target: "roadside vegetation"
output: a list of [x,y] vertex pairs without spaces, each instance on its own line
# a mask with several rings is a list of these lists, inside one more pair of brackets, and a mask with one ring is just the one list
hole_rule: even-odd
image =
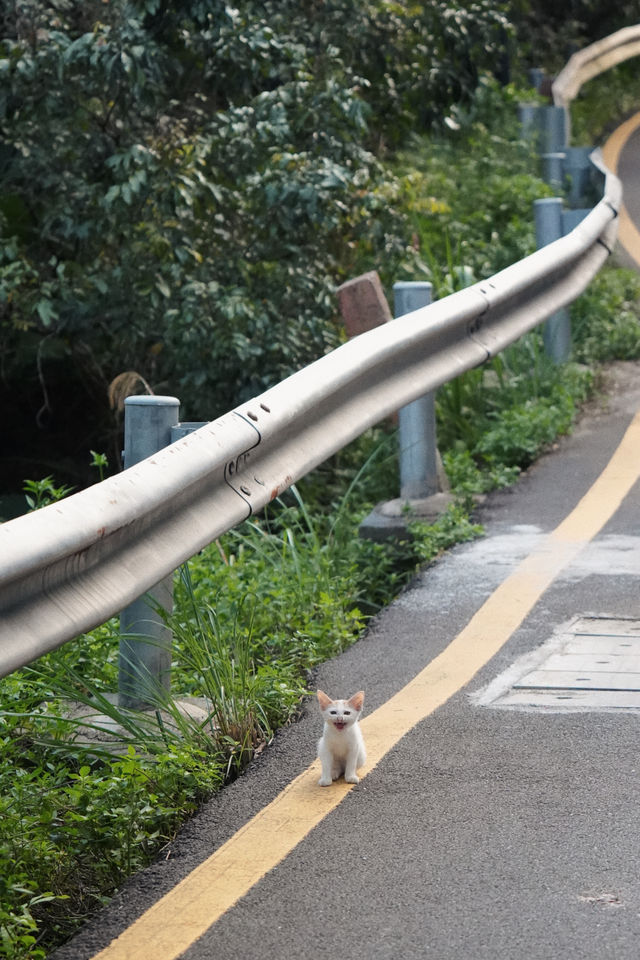
[[[83,435],[87,480],[117,467],[117,416],[107,408],[108,384],[132,369],[142,382],[185,399],[189,417],[214,416],[340,342],[335,284],[366,269],[378,269],[387,288],[398,279],[429,279],[440,298],[517,260],[534,250],[532,201],[550,192],[537,174],[537,160],[519,137],[517,101],[533,94],[490,73],[510,31],[502,5],[479,1],[470,12],[446,3],[408,13],[406,5],[378,2],[249,3],[202,12],[200,3],[173,4],[169,13],[156,1],[80,5],[25,3],[19,23],[6,14],[0,62],[12,81],[0,118],[5,135],[0,221],[7,242],[0,265],[0,325],[7,383],[23,382],[41,426],[54,422],[65,376],[88,392],[102,432]],[[539,331],[437,392],[438,440],[456,502],[435,525],[412,523],[410,540],[377,544],[357,537],[358,524],[375,503],[398,494],[396,438],[390,423],[369,431],[252,520],[230,532],[191,560],[176,577],[171,697],[160,695],[147,715],[117,709],[110,694],[117,689],[118,624],[114,620],[0,682],[0,953],[9,960],[41,959],[102,905],[124,878],[169,847],[176,829],[205,799],[236,776],[298,712],[315,666],[351,645],[418,569],[453,544],[482,534],[472,515],[477,496],[510,483],[573,424],[583,401],[597,389],[603,363],[640,357],[640,277],[607,265],[572,308],[574,360],[561,368],[547,361]],[[37,509],[83,482],[76,466],[54,474],[45,455],[23,488],[29,508]],[[595,144],[603,132],[586,91],[579,105],[583,135]],[[119,743],[95,738],[98,714],[120,723]],[[361,18],[358,51],[342,36],[346,18]],[[516,29],[536,20],[533,4],[520,3]],[[195,700],[205,712],[189,719],[178,706]],[[42,93],[42,76],[65,80]],[[592,25],[585,19],[575,34],[581,41]],[[64,193],[52,199],[54,183],[64,183]]]

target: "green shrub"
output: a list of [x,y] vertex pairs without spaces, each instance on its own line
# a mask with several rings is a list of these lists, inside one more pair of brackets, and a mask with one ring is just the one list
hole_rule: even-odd
[[[410,149],[400,153],[395,168],[398,178],[398,203],[408,212],[413,244],[425,277],[434,283],[434,295],[440,298],[471,282],[493,274],[535,250],[532,209],[534,200],[552,193],[535,173],[537,163],[528,145],[521,141],[517,115],[518,91],[514,88],[502,88],[484,76],[466,109],[458,108],[451,112],[455,129],[440,137],[414,138]],[[407,262],[407,274],[415,270],[415,263]]]
[[602,364],[617,359],[633,360],[640,358],[640,279],[636,272],[606,266],[595,277],[587,290],[572,304],[570,309],[575,358],[581,362],[589,364]]

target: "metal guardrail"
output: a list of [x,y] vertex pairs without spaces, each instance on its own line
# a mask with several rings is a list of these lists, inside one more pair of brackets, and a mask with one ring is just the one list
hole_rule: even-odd
[[577,95],[582,85],[599,74],[624,61],[640,54],[640,24],[624,28],[609,36],[602,39],[572,55],[563,69],[552,83],[552,95],[555,106],[566,108]]
[[397,409],[489,359],[581,293],[607,257],[614,243],[621,190],[618,179],[603,167],[606,177],[604,198],[572,232],[490,278],[351,340],[247,403],[121,473],[64,500],[0,526],[0,675],[5,675],[110,618],[217,537],[254,513],[337,450]]

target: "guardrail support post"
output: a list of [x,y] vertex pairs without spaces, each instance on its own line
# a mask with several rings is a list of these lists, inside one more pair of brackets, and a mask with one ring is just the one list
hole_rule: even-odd
[[589,194],[594,191],[591,181],[592,173],[595,169],[589,159],[594,147],[568,147],[565,152],[564,171],[565,177],[569,179],[568,197],[570,205],[575,207],[579,204],[586,205],[585,201],[588,202]]
[[531,141],[541,154],[564,152],[568,144],[569,130],[568,115],[566,110],[562,107],[537,104],[519,104],[518,111],[523,139]]
[[[131,709],[139,709],[149,704],[155,689],[169,689],[170,677],[172,635],[159,614],[148,602],[148,597],[170,613],[173,605],[173,573],[163,579],[144,596],[137,599],[120,613],[120,633],[118,693],[119,706]],[[150,456],[171,443],[171,428],[178,423],[179,400],[173,397],[153,396],[129,396],[125,401],[125,434],[124,465],[125,469]]]
[[541,153],[547,153],[564,152],[568,142],[568,121],[567,112],[564,107],[550,106],[544,106],[541,111]]
[[519,104],[518,113],[521,129],[522,139],[531,143],[534,147],[538,148],[540,137],[540,125],[539,114],[542,107],[538,104]]
[[530,68],[528,71],[528,76],[530,84],[536,91],[540,92],[542,86],[546,78],[546,74],[543,68]]
[[[538,249],[564,236],[563,223],[563,202],[561,198],[545,198],[534,201],[534,213],[537,245]],[[543,334],[546,354],[556,363],[564,363],[569,359],[571,344],[571,333],[569,313],[563,308],[550,316],[545,322]]]
[[[398,411],[399,443],[400,494],[402,500],[413,500],[424,499],[435,494],[438,489],[438,480],[436,438],[435,395],[431,391]],[[432,303],[432,283],[419,282],[398,282],[394,284],[394,313],[397,318]]]
[[565,154],[560,152],[542,154],[543,176],[544,181],[556,190],[562,190],[564,185],[564,170]]
[[[433,522],[447,509],[453,498],[438,455],[436,439],[435,392],[429,392],[398,411],[400,498],[378,504],[362,522],[359,529],[360,536],[373,540],[406,539],[410,536],[407,521],[411,519]],[[394,316],[399,317],[429,305],[432,298],[432,283],[407,281],[394,284]]]

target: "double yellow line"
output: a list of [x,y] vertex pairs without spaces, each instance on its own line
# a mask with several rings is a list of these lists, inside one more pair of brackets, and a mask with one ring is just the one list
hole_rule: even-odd
[[[632,421],[614,455],[598,479],[566,519],[500,585],[451,644],[398,693],[361,722],[367,746],[368,762],[361,775],[366,776],[405,734],[467,684],[512,635],[554,579],[611,518],[640,475],[640,413]],[[318,788],[319,767],[315,761],[249,822],[93,959],[98,960],[174,960],[211,926],[306,837],[308,833],[334,809],[354,787],[338,781],[331,788]]]

